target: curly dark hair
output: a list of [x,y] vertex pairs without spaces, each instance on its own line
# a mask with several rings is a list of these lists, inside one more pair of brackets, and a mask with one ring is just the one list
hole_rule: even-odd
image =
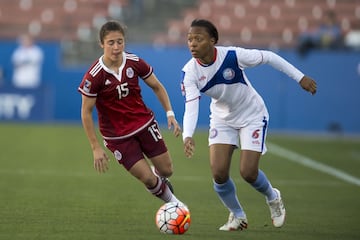
[[210,36],[211,37],[215,39],[215,45],[218,42],[219,36],[217,29],[213,23],[207,20],[203,19],[196,19],[192,21],[191,26],[192,27],[204,27]]

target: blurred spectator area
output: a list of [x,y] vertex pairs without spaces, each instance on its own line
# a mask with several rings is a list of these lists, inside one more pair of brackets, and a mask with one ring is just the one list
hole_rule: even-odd
[[15,40],[20,35],[24,33],[28,33],[32,35],[36,41],[54,41],[61,42],[63,49],[63,54],[66,60],[72,63],[77,62],[81,62],[91,57],[88,49],[98,49],[97,35],[94,36],[94,30],[110,16],[108,9],[109,5],[116,3],[120,9],[128,5],[128,0],[61,0],[0,0],[0,40]]
[[198,0],[197,6],[193,8],[184,9],[181,18],[168,20],[168,30],[165,34],[159,35],[154,38],[154,42],[160,44],[186,44],[186,34],[189,28],[191,21],[196,18],[205,18],[211,20],[217,26],[220,33],[219,43],[227,45],[239,45],[247,47],[282,48],[292,48],[296,46],[298,36],[301,32],[311,30],[319,25],[324,14],[328,10],[333,10],[336,14],[344,35],[354,26],[358,26],[360,21],[360,0],[270,0]]
[[[28,32],[40,40],[50,40],[58,41],[64,38],[73,39],[81,37],[81,33],[77,30],[82,29],[87,27],[91,27],[96,16],[107,16],[107,7],[111,0],[66,0],[62,1],[58,0],[0,0],[0,26],[1,30],[0,35],[1,39],[11,39],[15,38],[21,33]],[[127,5],[127,0],[118,0],[119,4],[123,5]]]
[[124,23],[127,28],[126,30],[127,40],[132,43],[152,43],[153,35],[159,31],[164,32],[167,28],[167,19],[180,16],[181,9],[196,5],[196,1],[190,0],[0,0],[0,40],[15,40],[20,34],[28,32],[38,41],[59,41],[62,43],[63,53],[67,63],[86,62],[93,60],[92,58],[98,54],[100,50],[98,46],[98,31],[100,26],[106,21],[110,19],[115,19]]
[[37,41],[60,41],[62,46],[64,59],[67,63],[88,62],[100,53],[97,34],[100,26],[108,19],[116,19],[122,21],[128,27],[127,34],[127,40],[131,43],[148,43],[156,45],[186,45],[186,34],[193,19],[198,18],[207,18],[216,24],[220,33],[219,44],[232,45],[239,45],[247,47],[280,48],[290,48],[295,46],[298,34],[318,25],[325,11],[330,9],[334,10],[345,34],[354,26],[359,26],[360,18],[360,0],[236,0],[0,0],[0,40],[14,40],[22,33],[28,32],[34,36]]

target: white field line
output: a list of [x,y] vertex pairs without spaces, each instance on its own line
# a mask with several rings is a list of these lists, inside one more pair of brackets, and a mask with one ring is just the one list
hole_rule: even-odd
[[297,153],[281,147],[275,144],[269,143],[267,143],[269,151],[270,152],[275,155],[282,157],[287,160],[300,164],[319,171],[325,173],[342,180],[349,183],[359,186],[360,186],[360,179],[349,174],[343,171],[337,169],[316,161],[315,160],[299,154]]
[[[39,176],[39,175],[43,176],[58,177],[77,177],[81,178],[86,177],[86,178],[99,177],[100,175],[99,173],[81,172],[68,171],[68,172],[46,169],[37,170],[23,169],[0,169],[0,179],[7,175],[30,176],[35,175]],[[279,180],[278,178],[277,182],[281,183],[281,185],[302,186],[337,186],[343,184],[335,180],[331,181],[327,180],[320,180],[315,182],[308,180],[291,180],[287,179]],[[211,182],[212,177],[210,175],[208,176],[198,175],[194,176],[188,175],[175,175],[170,178],[173,180],[185,182],[192,182],[190,183],[199,182]],[[235,175],[233,179],[236,183],[244,183],[244,179],[241,179],[239,175]],[[106,172],[105,176],[113,177],[119,174],[115,172]]]

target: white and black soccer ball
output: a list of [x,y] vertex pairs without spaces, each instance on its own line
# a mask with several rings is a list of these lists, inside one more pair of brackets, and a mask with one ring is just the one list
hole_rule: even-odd
[[158,210],[156,214],[155,219],[156,225],[161,232],[169,234],[183,234],[189,229],[191,222],[190,212],[187,206],[181,203],[175,202],[170,202],[162,205]]

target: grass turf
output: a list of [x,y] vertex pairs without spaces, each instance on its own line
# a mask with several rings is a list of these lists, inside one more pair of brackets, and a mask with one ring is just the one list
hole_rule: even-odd
[[[226,221],[228,214],[213,191],[208,161],[207,133],[199,131],[195,137],[197,146],[195,155],[191,160],[184,157],[181,139],[173,137],[167,130],[163,130],[163,134],[173,158],[175,171],[172,180],[177,197],[187,203],[191,211],[192,223],[188,232],[183,235],[175,236],[159,233],[154,222],[155,214],[162,202],[149,194],[140,182],[134,179],[112,158],[109,171],[103,175],[93,171],[91,150],[81,126],[77,125],[26,125],[1,123],[0,128],[0,157],[1,161],[0,174],[0,239],[20,239],[33,240],[72,239],[80,240],[101,239],[146,240],[157,239],[188,239],[205,240],[220,239],[291,239],[298,240],[339,239],[343,240],[360,239],[357,216],[360,212],[360,188],[328,174],[317,171],[279,157],[270,152],[261,159],[261,166],[275,187],[281,190],[287,211],[286,225],[279,229],[272,227],[268,209],[262,196],[240,179],[238,172],[238,163],[239,151],[235,151],[231,173],[237,185],[239,198],[248,216],[249,228],[241,232],[221,232],[216,229]],[[360,140],[356,139],[279,135],[269,135],[268,141],[275,144],[346,172],[360,179]]]

